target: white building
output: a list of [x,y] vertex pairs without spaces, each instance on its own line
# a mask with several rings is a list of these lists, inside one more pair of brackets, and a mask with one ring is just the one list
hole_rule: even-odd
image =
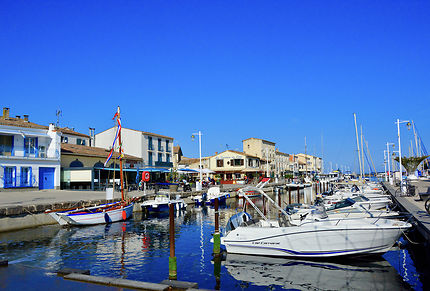
[[[133,156],[141,158],[144,166],[162,168],[173,168],[173,138],[157,134],[146,132],[125,128],[123,127],[121,131],[124,153]],[[116,127],[113,127],[95,135],[95,146],[107,149],[110,149],[116,133]]]
[[22,188],[59,189],[60,185],[60,133],[56,131],[54,125],[46,126],[36,124],[28,121],[28,114],[21,118],[20,116],[12,117],[9,116],[9,108],[3,108],[3,114],[0,118],[0,189],[11,188]]

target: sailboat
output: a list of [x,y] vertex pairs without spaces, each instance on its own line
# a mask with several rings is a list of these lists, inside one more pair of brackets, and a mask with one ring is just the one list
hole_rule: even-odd
[[120,109],[119,105],[113,119],[115,119],[118,125],[116,135],[114,139],[112,148],[105,163],[105,167],[111,158],[112,158],[116,142],[118,139],[119,147],[120,172],[121,190],[121,201],[97,205],[90,207],[86,207],[67,209],[48,210],[45,212],[52,217],[61,225],[89,225],[115,222],[123,220],[126,220],[131,217],[133,210],[135,199],[124,200],[124,193],[123,171],[122,158],[123,156],[121,138],[121,128]]

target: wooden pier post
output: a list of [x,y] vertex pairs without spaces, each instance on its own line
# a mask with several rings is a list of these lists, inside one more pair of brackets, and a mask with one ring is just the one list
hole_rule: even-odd
[[292,202],[291,192],[291,188],[292,187],[288,186],[289,196],[289,204],[293,203]]
[[300,203],[300,186],[297,186],[297,203]]
[[214,254],[219,254],[220,252],[220,241],[219,222],[219,199],[217,198],[215,198],[215,204],[214,202],[215,212],[215,231],[213,237],[214,241],[214,245],[213,248]]
[[177,280],[177,262],[175,254],[175,236],[174,215],[174,206],[173,204],[169,204],[169,238],[170,246],[169,267],[169,279],[172,280]]

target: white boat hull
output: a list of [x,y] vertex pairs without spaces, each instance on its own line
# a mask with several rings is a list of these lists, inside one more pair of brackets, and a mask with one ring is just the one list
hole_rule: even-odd
[[[393,221],[385,219],[339,219],[340,220],[328,220],[305,223],[300,226],[280,227],[267,227],[251,226],[239,227],[231,231],[221,240],[229,253],[262,255],[267,256],[306,257],[326,257],[357,254],[383,253],[389,250],[405,229],[407,229],[412,226],[407,223],[399,221]],[[362,222],[366,220],[366,224]]]
[[55,219],[60,225],[87,225],[102,224],[120,221],[125,220],[131,217],[133,210],[134,202],[124,207],[111,210],[107,210],[104,212],[86,213],[54,212],[50,212],[49,215]]

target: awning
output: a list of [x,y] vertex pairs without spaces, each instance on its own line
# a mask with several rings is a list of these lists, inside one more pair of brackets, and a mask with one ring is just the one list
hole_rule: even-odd
[[186,168],[181,168],[177,170],[177,173],[182,174],[190,174],[199,173],[198,170]]
[[157,168],[147,167],[149,168],[144,168],[139,171],[155,172],[158,172],[167,173],[171,172],[171,170],[166,168]]
[[245,169],[240,172],[249,173],[264,172],[263,170],[259,169]]

